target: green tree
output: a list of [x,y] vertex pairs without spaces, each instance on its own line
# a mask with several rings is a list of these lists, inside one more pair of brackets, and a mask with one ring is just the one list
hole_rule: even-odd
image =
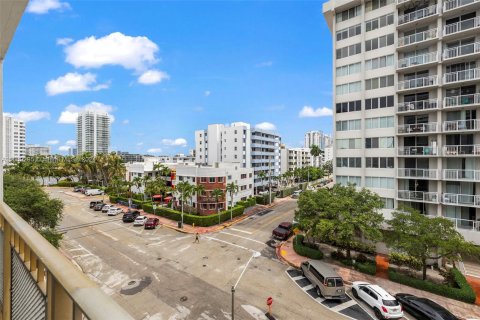
[[197,202],[196,211],[198,214],[198,207],[199,209],[198,200],[198,196],[202,196],[204,194],[205,190],[205,189],[204,185],[200,184],[193,186],[193,191],[197,196]]
[[217,208],[217,212],[219,219],[219,225],[220,223],[220,212],[218,204],[219,203],[219,199],[223,197],[224,195],[224,191],[218,188],[214,188],[216,189],[212,190],[211,195],[212,196],[216,199],[215,200]]
[[333,172],[333,165],[332,160],[328,160],[330,161],[326,161],[323,165],[322,168],[323,170],[326,175],[331,175]]
[[442,217],[430,217],[421,214],[413,208],[408,207],[404,207],[399,210],[392,213],[393,218],[388,222],[391,228],[386,240],[389,247],[418,259],[421,263],[422,267],[422,280],[426,279],[427,259],[438,259],[446,257],[450,259],[458,260],[461,254],[465,254],[476,255],[480,254],[480,248],[474,245],[474,243],[465,241],[462,235],[456,230],[452,221]]
[[[263,181],[266,177],[266,173],[264,171],[260,171],[257,176],[259,177],[257,178],[260,178],[262,186],[263,188]],[[257,194],[258,189],[257,187],[257,191],[254,193]]]
[[231,220],[233,220],[233,211],[232,213],[233,207],[233,199],[235,194],[238,193],[239,188],[237,184],[234,182],[230,182],[232,183],[227,184],[226,189],[230,196],[230,206]]
[[62,217],[63,203],[57,199],[50,199],[46,193],[42,190],[37,182],[18,175],[5,174],[4,179],[4,202],[8,205],[18,214],[34,228],[38,231],[57,248],[62,235],[58,233],[54,230],[58,225]]
[[181,220],[183,226],[184,203],[186,198],[187,200],[189,196],[192,192],[192,185],[186,181],[182,181],[177,184],[175,191],[179,196],[178,198],[181,202]]

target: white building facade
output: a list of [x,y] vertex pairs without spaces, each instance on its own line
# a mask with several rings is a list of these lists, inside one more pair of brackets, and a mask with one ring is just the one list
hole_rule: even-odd
[[332,144],[332,136],[328,135],[321,131],[310,131],[306,133],[305,132],[304,143],[304,147],[306,148],[310,148],[314,145],[318,146],[321,150],[323,150],[328,146]]
[[96,155],[102,153],[108,153],[110,144],[110,118],[108,113],[95,111],[83,111],[78,114],[76,129],[77,129],[77,154],[80,154],[88,152],[95,156]]
[[26,153],[26,129],[24,121],[20,120],[4,114],[3,117],[3,164],[10,164],[13,160],[20,161],[24,160]]
[[480,243],[480,120],[475,117],[480,105],[480,51],[479,24],[480,2],[451,0],[442,1],[378,0],[361,2],[332,0],[324,4],[323,12],[332,33],[334,68],[334,174],[336,183],[352,182],[372,189],[385,199],[385,209],[392,209],[401,205],[408,205],[427,215],[450,218],[466,238]]
[[44,156],[48,156],[51,154],[51,150],[50,146],[30,145],[26,145],[26,156],[34,156],[39,155]]
[[310,167],[319,167],[321,163],[321,156],[315,157],[311,155],[311,148],[289,148],[282,145],[281,148],[281,172],[282,174],[288,171]]

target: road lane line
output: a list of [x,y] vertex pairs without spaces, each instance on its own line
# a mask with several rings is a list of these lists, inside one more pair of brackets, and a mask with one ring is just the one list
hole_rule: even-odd
[[221,234],[225,234],[240,238],[247,240],[249,240],[263,245],[267,245],[265,243],[257,240],[246,237],[245,237],[238,235],[230,233],[223,231],[219,232]]
[[357,303],[355,300],[350,300],[346,302],[338,305],[331,308],[329,308],[333,311],[338,312],[345,309],[358,304]]
[[235,228],[229,228],[227,229],[232,230],[248,234],[252,234],[252,232],[242,230]]
[[118,253],[128,260],[134,264],[138,266],[139,265],[141,265],[138,262],[126,255],[119,251],[117,251]]
[[126,227],[123,225],[119,223],[113,223],[125,229],[135,233],[138,234],[140,234],[139,231],[133,230],[130,228]]
[[217,241],[223,243],[240,248],[244,250],[246,250],[253,253],[258,251],[256,251],[248,248],[238,245],[237,244],[215,238],[207,236],[205,238],[215,241]]
[[107,237],[108,237],[114,241],[118,241],[118,238],[115,237],[111,235],[106,232],[103,231],[99,229],[96,230],[96,231]]

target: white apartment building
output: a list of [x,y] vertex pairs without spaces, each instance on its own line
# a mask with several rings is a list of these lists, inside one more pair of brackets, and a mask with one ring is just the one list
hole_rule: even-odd
[[191,156],[187,156],[183,154],[176,154],[178,155],[170,156],[143,156],[146,158],[151,158],[160,163],[180,163],[195,164],[195,157]]
[[332,137],[328,135],[321,131],[310,131],[306,133],[305,132],[304,143],[304,147],[306,148],[310,148],[314,145],[318,146],[321,150],[323,150],[328,146],[332,144]]
[[321,156],[317,157],[313,157],[310,152],[312,150],[309,148],[289,148],[283,145],[281,147],[281,172],[282,174],[288,171],[299,169],[307,167],[320,167],[320,162]]
[[83,111],[78,114],[76,130],[77,128],[77,153],[80,154],[88,152],[95,156],[96,155],[102,153],[108,153],[110,144],[110,119],[108,113],[96,111]]
[[33,145],[26,145],[26,156],[35,156],[37,155],[48,156],[51,154],[51,150],[50,146],[41,146],[37,144]]
[[25,158],[26,152],[26,130],[24,121],[20,120],[4,114],[3,117],[3,163],[8,164],[14,160],[21,161]]
[[406,0],[340,1],[332,0],[324,4],[323,12],[332,33],[334,68],[333,72],[335,109],[334,118],[334,172],[336,183],[352,182],[372,189],[385,199],[386,208],[391,209],[404,204],[411,206],[428,215],[445,217],[453,220],[466,239],[480,243],[480,120],[475,116],[480,107],[480,29],[480,2],[471,0],[417,1]]
[[334,155],[333,157],[334,152],[334,148],[331,144],[330,146],[326,147],[324,151],[323,161],[325,162],[329,161],[333,161]]
[[[195,146],[196,163],[212,165],[217,162],[222,163],[238,163],[245,168],[253,168],[255,177],[255,187],[259,187],[268,185],[268,175],[275,176],[280,175],[280,148],[281,138],[278,134],[268,131],[251,128],[249,124],[241,122],[235,122],[230,125],[216,124],[210,124],[206,130],[197,130],[195,133]],[[267,178],[263,179],[259,176],[260,172],[264,172]]]

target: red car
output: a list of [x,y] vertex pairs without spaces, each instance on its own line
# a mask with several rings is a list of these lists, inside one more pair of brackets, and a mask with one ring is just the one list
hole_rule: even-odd
[[287,240],[293,232],[292,229],[292,223],[288,222],[281,222],[278,227],[273,230],[272,235],[274,238],[282,240]]
[[159,226],[159,219],[157,218],[148,218],[144,225],[144,229],[155,229],[158,224]]

